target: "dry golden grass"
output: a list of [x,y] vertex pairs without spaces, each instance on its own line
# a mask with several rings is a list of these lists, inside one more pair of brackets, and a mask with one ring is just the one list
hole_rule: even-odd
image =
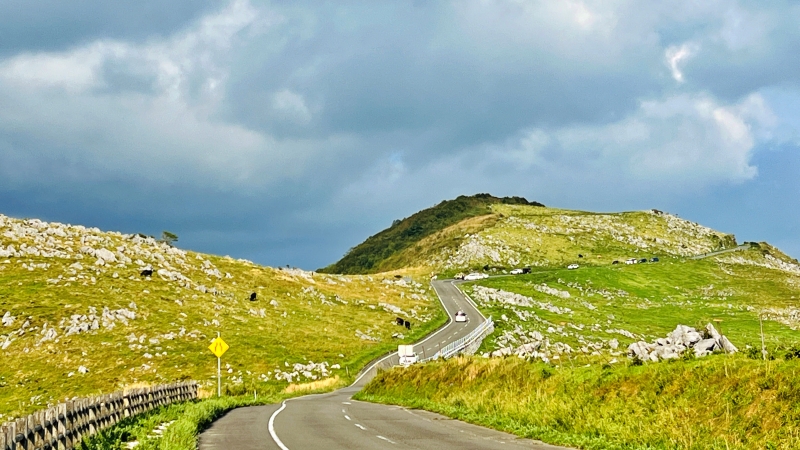
[[284,393],[294,393],[312,391],[327,389],[335,387],[342,383],[339,377],[335,375],[335,377],[315,381],[307,383],[302,383],[298,384],[292,383],[284,389]]

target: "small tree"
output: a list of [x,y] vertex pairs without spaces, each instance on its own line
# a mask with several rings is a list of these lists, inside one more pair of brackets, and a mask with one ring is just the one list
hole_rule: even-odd
[[171,246],[172,246],[174,242],[178,241],[178,236],[175,234],[171,232],[164,230],[166,231],[162,231],[161,240],[161,242],[163,242]]

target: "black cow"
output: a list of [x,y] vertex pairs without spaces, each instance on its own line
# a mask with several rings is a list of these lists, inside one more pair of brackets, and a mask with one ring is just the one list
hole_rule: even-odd
[[396,324],[402,326],[404,325],[404,319],[400,317],[397,317],[396,320]]
[[411,323],[409,321],[405,320],[404,321],[404,325],[406,329],[410,330],[411,326]]
[[151,277],[153,274],[153,270],[151,269],[145,269],[140,272],[140,276],[147,277]]
[[250,301],[255,301],[257,298],[257,294],[258,293],[254,292],[250,294]]

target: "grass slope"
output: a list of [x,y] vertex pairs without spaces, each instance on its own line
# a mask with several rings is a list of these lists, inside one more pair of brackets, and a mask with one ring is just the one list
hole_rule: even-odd
[[396,257],[404,250],[413,246],[426,237],[443,230],[466,219],[491,213],[491,206],[495,204],[514,204],[544,206],[536,202],[530,202],[520,197],[511,197],[497,198],[485,193],[472,196],[460,196],[453,200],[446,200],[433,207],[418,212],[407,218],[397,221],[389,228],[378,233],[352,249],[339,261],[320,270],[321,272],[350,274],[361,273],[374,273],[398,269],[408,266],[413,260]]
[[[246,261],[176,249],[147,238],[82,227],[0,216],[0,356],[0,422],[70,397],[110,392],[132,385],[195,378],[209,391],[216,386],[216,359],[206,347],[219,331],[231,349],[222,357],[224,385],[229,393],[282,389],[293,383],[338,378],[344,384],[368,361],[401,343],[414,341],[446,320],[429,285],[387,276],[338,276],[263,267]],[[413,325],[411,333],[392,324],[396,315],[407,317]],[[148,266],[155,270],[152,277],[140,277],[141,269]],[[248,300],[252,291],[258,294],[255,303]],[[406,333],[401,339],[392,336],[396,333]]]
[[[762,318],[766,344],[770,348],[793,346],[800,340],[800,318],[797,307],[800,297],[800,267],[774,249],[765,250],[764,246],[698,259],[665,258],[659,263],[627,265],[585,266],[576,270],[542,269],[527,275],[492,278],[464,286],[484,314],[496,318],[496,332],[485,340],[481,350],[487,352],[506,347],[515,347],[536,340],[531,333],[539,333],[544,339],[543,350],[551,356],[561,357],[600,352],[612,358],[621,356],[630,343],[641,340],[650,342],[665,336],[679,324],[700,328],[712,322],[741,349],[748,345],[760,348],[760,314]],[[618,348],[612,348],[612,340],[617,342]]]
[[432,410],[455,418],[555,444],[595,450],[620,449],[796,449],[800,433],[800,362],[796,360],[757,361],[738,356],[717,355],[698,360],[631,366],[553,367],[540,362],[530,362],[515,358],[502,359],[462,358],[382,372],[357,395],[358,399]]
[[[592,449],[706,449],[795,448],[800,428],[800,387],[796,380],[800,350],[800,263],[764,242],[738,246],[734,237],[658,211],[599,213],[495,204],[491,216],[459,222],[406,250],[403,258],[446,275],[469,270],[488,270],[490,274],[505,275],[513,267],[530,266],[532,274],[491,278],[461,285],[485,315],[494,316],[496,329],[478,351],[487,357],[530,344],[538,350],[522,359],[517,357],[465,358],[384,372],[358,395],[362,399],[434,410],[450,416],[553,443]],[[663,338],[679,324],[702,327],[711,322],[743,351],[739,356],[714,355],[696,360],[689,351],[682,359],[640,365],[627,359],[627,346],[635,341]],[[786,360],[755,361],[744,356],[760,357],[761,324],[770,357],[788,355]],[[661,261],[629,265],[612,262],[654,257]],[[565,267],[574,262],[581,266],[574,271]]]

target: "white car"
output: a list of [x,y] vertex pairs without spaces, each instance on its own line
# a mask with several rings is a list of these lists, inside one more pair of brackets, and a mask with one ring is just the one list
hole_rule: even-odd
[[467,322],[467,314],[462,311],[458,311],[455,316],[455,322]]
[[638,262],[639,261],[635,258],[630,258],[625,261],[625,264],[637,264]]
[[469,281],[479,280],[481,279],[488,278],[488,275],[481,273],[470,273],[464,277],[464,280]]
[[514,269],[509,272],[513,275],[522,274],[523,272],[524,271],[520,268],[516,268],[518,269]]
[[580,267],[579,266],[578,264],[571,264],[566,267],[570,270],[576,269]]

